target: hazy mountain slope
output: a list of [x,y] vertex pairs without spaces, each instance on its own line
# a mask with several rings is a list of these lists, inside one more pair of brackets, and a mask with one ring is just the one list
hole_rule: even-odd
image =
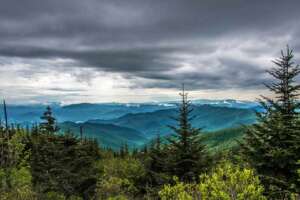
[[231,148],[237,145],[238,145],[237,139],[238,140],[239,140],[243,137],[245,129],[244,127],[238,127],[234,128],[230,128],[224,129],[218,131],[205,133],[203,137],[205,143],[210,150],[214,151],[219,150],[223,150]]
[[131,147],[137,147],[145,143],[146,139],[141,132],[125,127],[118,126],[111,124],[98,124],[86,122],[87,123],[85,123],[64,122],[59,124],[61,131],[65,131],[69,130],[77,135],[79,135],[80,131],[80,126],[83,126],[83,129],[84,137],[94,138],[98,140],[99,143],[103,146],[105,146],[113,148],[119,148],[122,144],[126,143]]
[[[218,107],[206,105],[200,106],[193,106],[193,110],[192,115],[195,116],[192,121],[193,126],[199,128],[203,128],[203,130],[210,131],[220,130],[221,129],[239,126],[243,124],[250,124],[255,122],[255,115],[254,111],[247,109],[228,108],[224,107]],[[146,113],[128,114],[116,119],[110,120],[92,120],[89,122],[98,123],[107,123],[114,124],[120,126],[132,128],[144,133],[150,138],[157,134],[166,135],[172,132],[168,126],[169,125],[176,126],[176,121],[171,118],[177,117],[178,114],[176,109],[168,109],[166,110],[161,110],[153,112]]]
[[150,112],[163,109],[167,109],[167,107],[161,105],[141,104],[119,104],[115,103],[107,104],[89,104],[86,103],[82,104],[76,104],[64,106],[57,110],[56,114],[60,121],[86,121],[90,119],[112,119],[117,118],[129,113],[135,113]]
[[[177,108],[178,104],[177,100],[172,102],[144,103],[140,104],[136,104],[132,103],[128,104],[114,103],[109,103],[93,104],[89,103],[73,104],[65,106],[62,106],[59,104],[54,103],[50,104],[53,110],[54,115],[58,120],[59,122],[68,121],[86,121],[92,119],[96,119],[109,120],[121,117],[125,115],[130,113],[134,114],[139,113],[151,112],[173,108]],[[46,105],[38,104],[32,105],[8,105],[8,113],[9,119],[11,123],[23,123],[21,124],[39,122],[40,118],[46,107]],[[193,105],[209,105],[213,107],[238,108],[257,109],[257,103],[248,101],[224,100],[193,100]],[[4,119],[3,118],[3,109],[0,108],[0,118]]]
[[[112,119],[117,118],[129,113],[135,113],[152,112],[157,110],[168,109],[172,106],[172,107],[176,107],[176,105],[154,104],[129,104],[109,103],[97,104],[84,103],[80,104],[74,104],[66,106],[61,106],[57,104],[52,104],[50,105],[53,111],[54,116],[56,117],[59,122],[67,121],[71,121],[75,122],[80,121],[86,121],[90,119]],[[7,110],[9,119],[11,123],[19,123],[23,124],[30,123],[35,123],[40,121],[40,117],[46,109],[46,105],[36,104],[34,105],[8,105]],[[3,118],[3,110],[4,109],[0,108],[0,118],[4,119]]]
[[[142,133],[132,129],[109,124],[80,123],[66,122],[60,124],[61,131],[65,131],[69,130],[79,136],[79,127],[82,126],[84,127],[84,137],[95,138],[103,146],[112,148],[117,149],[126,142],[130,148],[136,147],[140,147],[146,144],[150,141],[145,138]],[[203,138],[204,142],[207,146],[210,151],[220,151],[231,148],[237,145],[237,140],[241,139],[244,133],[244,127],[237,127],[235,128],[231,128],[223,129],[216,131],[207,132],[203,132]]]

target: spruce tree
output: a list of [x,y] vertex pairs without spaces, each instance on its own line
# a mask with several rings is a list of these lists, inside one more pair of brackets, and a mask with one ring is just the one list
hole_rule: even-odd
[[246,131],[245,141],[241,148],[250,162],[261,176],[262,181],[266,188],[268,195],[272,198],[284,199],[288,197],[291,192],[299,191],[299,186],[296,181],[296,172],[297,166],[296,162],[300,159],[300,131],[299,116],[297,112],[299,105],[297,98],[300,85],[295,84],[295,78],[300,72],[299,66],[294,64],[293,59],[293,53],[288,46],[286,52],[281,51],[281,57],[272,62],[277,66],[268,72],[275,80],[272,84],[265,84],[269,90],[274,93],[275,97],[273,99],[263,96],[260,101],[261,105],[264,109],[264,112],[257,113],[258,122]]
[[80,196],[85,200],[91,199],[95,191],[97,179],[99,174],[96,164],[100,157],[100,150],[96,141],[90,140],[86,140],[82,141],[75,136],[71,134],[58,135],[54,134],[40,134],[34,140],[32,146],[30,163],[31,161],[31,166],[32,182],[36,191],[40,194],[39,199],[45,199],[44,195],[48,192],[56,192],[64,195],[66,199],[73,195]]
[[129,144],[125,143],[121,145],[119,152],[120,157],[123,158],[127,157],[129,154],[129,150],[128,145]]
[[169,154],[170,158],[169,163],[170,164],[169,169],[172,174],[177,176],[183,181],[189,182],[194,181],[197,179],[200,172],[203,172],[206,166],[206,160],[207,156],[205,146],[202,141],[201,133],[201,129],[192,127],[191,123],[192,117],[190,116],[192,111],[190,102],[188,99],[188,95],[185,91],[183,85],[183,90],[180,94],[182,101],[179,110],[179,117],[175,119],[178,121],[178,127],[170,126],[170,127],[175,133],[168,138],[170,145],[170,150]]
[[160,186],[168,182],[170,178],[167,174],[167,162],[166,164],[167,159],[166,159],[168,155],[166,149],[166,145],[162,144],[162,140],[160,136],[158,135],[155,140],[152,141],[150,145],[149,150],[147,154],[144,158],[144,161],[147,174],[147,185],[153,187]]
[[45,113],[44,111],[42,118],[41,116],[41,120],[43,120],[44,121],[40,123],[40,130],[43,132],[50,133],[54,133],[58,131],[59,130],[56,124],[56,120],[55,117],[52,116],[52,110],[50,106],[47,106]]
[[166,155],[163,148],[162,143],[162,141],[160,135],[158,135],[155,140],[151,143],[151,145],[149,149],[149,153],[148,153],[151,160],[151,164],[150,168],[152,172],[163,172],[165,167],[164,166],[164,160]]

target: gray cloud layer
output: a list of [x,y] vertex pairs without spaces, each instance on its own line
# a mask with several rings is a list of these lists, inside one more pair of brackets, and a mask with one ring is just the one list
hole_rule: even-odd
[[8,60],[13,58],[42,59],[50,60],[56,58],[71,59],[79,66],[93,68],[97,70],[115,73],[122,73],[125,78],[136,80],[140,78],[150,80],[137,82],[135,87],[156,88],[176,88],[182,82],[186,82],[191,89],[217,89],[259,87],[266,80],[265,71],[271,64],[269,59],[277,55],[280,49],[289,42],[296,52],[300,50],[300,43],[298,39],[300,35],[300,0],[228,0],[224,1],[216,0],[192,0],[188,1],[180,0],[127,0],[50,0],[46,1],[36,0],[2,0],[0,8],[0,55]]

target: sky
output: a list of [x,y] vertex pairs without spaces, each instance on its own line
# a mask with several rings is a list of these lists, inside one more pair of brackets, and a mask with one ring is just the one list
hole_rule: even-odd
[[73,0],[0,0],[0,96],[11,103],[36,103],[59,102],[66,104],[84,102],[136,102],[165,101],[177,99],[181,84],[184,83],[192,98],[213,99],[227,99],[254,100],[262,94],[268,94],[263,85],[271,81],[271,77],[265,72],[274,66],[271,61],[280,56],[280,50],[285,48],[287,44],[293,49],[296,63],[300,62],[300,0],[294,0],[188,0]]

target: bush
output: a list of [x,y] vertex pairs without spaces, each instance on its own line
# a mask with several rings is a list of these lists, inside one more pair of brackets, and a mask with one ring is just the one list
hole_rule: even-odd
[[194,194],[197,193],[196,188],[196,184],[188,184],[181,182],[179,182],[177,177],[174,177],[174,180],[176,184],[173,186],[169,185],[169,184],[164,186],[163,189],[159,192],[159,196],[160,196],[162,200],[193,200],[192,195],[196,195]]
[[264,200],[266,199],[262,194],[264,190],[260,183],[258,178],[251,169],[243,169],[236,165],[234,165],[228,162],[225,162],[217,166],[210,175],[205,174],[200,176],[200,183],[196,184],[186,184],[176,181],[175,186],[165,185],[163,189],[158,193],[162,200],[191,200],[195,199],[208,200]]
[[[68,198],[64,198],[66,197],[62,194],[55,192],[51,191],[53,192],[48,192],[44,195],[46,196],[44,196],[39,199],[48,200],[65,200]],[[67,199],[69,200],[82,200],[82,198],[76,196],[72,196]]]
[[131,197],[136,195],[139,191],[138,184],[142,179],[145,175],[145,171],[143,165],[137,159],[129,158],[122,159],[118,158],[111,158],[113,159],[102,160],[100,164],[100,168],[102,172],[102,176],[98,182],[97,189],[97,196],[101,199],[105,199],[114,197],[114,199],[124,199],[126,196]]
[[[0,197],[1,200],[33,200],[37,199],[36,197],[36,193],[32,190],[31,177],[30,170],[26,167],[23,166],[18,169],[19,168],[14,168],[7,170],[0,169],[0,183],[1,188]],[[6,184],[9,183],[8,185]]]
[[[2,166],[0,166],[0,200],[36,200],[37,198],[36,194],[33,190],[31,180],[32,182],[32,177],[30,171],[30,167],[27,161],[30,154],[30,152],[25,149],[24,138],[26,137],[25,133],[21,130],[17,130],[7,141],[2,137],[0,141],[1,145],[2,151],[6,150],[8,158],[6,163]],[[6,147],[8,149],[3,149]]]

